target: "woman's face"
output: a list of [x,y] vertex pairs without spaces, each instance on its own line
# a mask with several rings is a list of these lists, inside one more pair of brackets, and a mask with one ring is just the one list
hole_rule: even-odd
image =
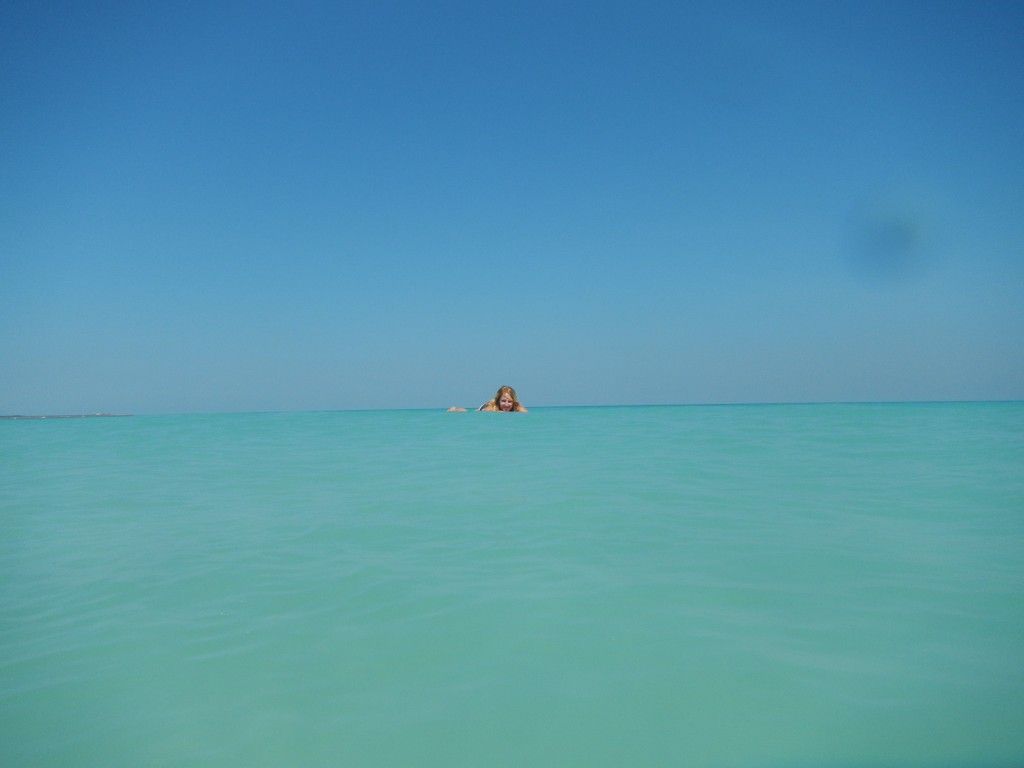
[[513,410],[514,402],[511,396],[507,393],[503,393],[500,397],[498,403],[500,410],[507,412]]

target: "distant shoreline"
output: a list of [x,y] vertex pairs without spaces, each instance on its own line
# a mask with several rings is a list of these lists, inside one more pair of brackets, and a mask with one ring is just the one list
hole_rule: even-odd
[[77,414],[55,415],[0,415],[0,419],[12,420],[23,419],[62,419],[85,418],[96,418],[127,417],[131,414],[118,414],[96,413],[94,414]]

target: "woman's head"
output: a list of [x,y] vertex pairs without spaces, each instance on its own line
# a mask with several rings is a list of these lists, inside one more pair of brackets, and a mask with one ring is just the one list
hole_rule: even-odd
[[509,386],[503,386],[498,389],[494,399],[494,403],[497,408],[502,411],[517,411],[521,407],[514,389]]

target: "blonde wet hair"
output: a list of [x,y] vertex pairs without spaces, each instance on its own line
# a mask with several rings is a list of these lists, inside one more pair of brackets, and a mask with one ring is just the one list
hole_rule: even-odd
[[512,399],[513,403],[512,412],[525,410],[519,401],[515,390],[510,386],[500,386],[493,399],[483,405],[479,410],[500,410],[499,402],[502,396],[507,394]]

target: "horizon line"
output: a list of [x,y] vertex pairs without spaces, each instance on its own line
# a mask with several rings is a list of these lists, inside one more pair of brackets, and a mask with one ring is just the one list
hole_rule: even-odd
[[[941,399],[937,400],[858,400],[711,402],[667,403],[628,403],[533,405],[529,409],[586,408],[655,408],[678,407],[745,407],[774,406],[845,405],[930,405],[953,404],[1000,404],[1023,403],[1024,399]],[[328,408],[265,410],[162,412],[122,413],[108,413],[104,412],[57,414],[0,414],[0,420],[28,420],[102,418],[123,418],[137,416],[235,415],[320,413],[401,412],[448,411],[444,406],[431,407],[395,408]]]

